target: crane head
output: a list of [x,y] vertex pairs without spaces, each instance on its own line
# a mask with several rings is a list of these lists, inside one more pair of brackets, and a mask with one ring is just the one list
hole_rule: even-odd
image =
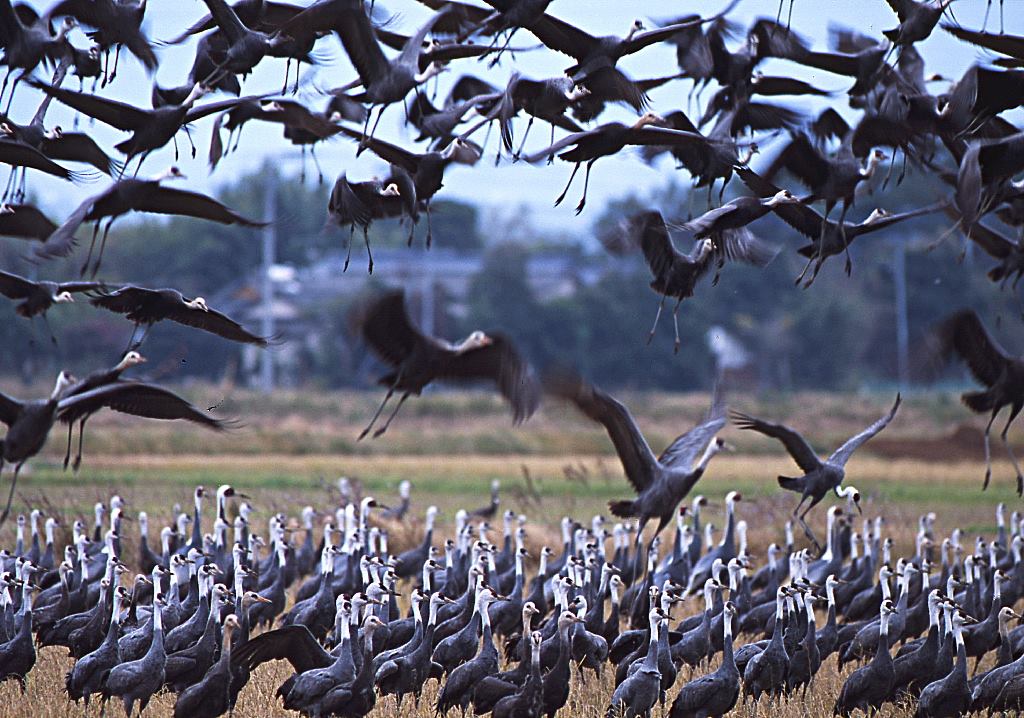
[[53,299],[54,303],[74,303],[74,299],[71,293],[67,291],[63,291],[55,295]]
[[199,310],[204,312],[208,312],[209,310],[206,300],[202,297],[197,297],[192,300],[185,303],[189,308]]

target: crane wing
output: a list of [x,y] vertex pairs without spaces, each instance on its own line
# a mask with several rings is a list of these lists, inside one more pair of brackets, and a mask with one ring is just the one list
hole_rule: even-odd
[[266,223],[248,219],[236,213],[215,199],[199,193],[170,187],[156,186],[139,201],[134,209],[143,212],[188,216],[217,222],[223,224],[238,224],[251,227],[263,227]]
[[939,329],[939,338],[943,353],[947,356],[955,352],[966,362],[971,372],[978,381],[990,387],[996,383],[1011,360],[1010,356],[990,335],[974,310],[961,310],[944,321]]
[[363,337],[370,347],[386,362],[397,366],[413,353],[418,345],[430,341],[412,323],[405,309],[404,290],[390,291],[374,302],[358,320]]
[[186,305],[182,304],[177,306],[168,313],[167,318],[181,324],[197,328],[236,342],[255,344],[261,346],[267,346],[268,339],[254,334],[245,329],[242,325],[221,312],[211,309],[206,310],[190,308]]
[[535,375],[526,361],[508,339],[500,335],[488,334],[492,341],[490,345],[460,354],[453,354],[440,373],[441,377],[462,380],[484,379],[495,381],[502,395],[512,404],[515,422],[519,423],[530,417],[540,404],[541,389]]
[[888,413],[861,432],[848,440],[835,451],[831,455],[828,460],[831,463],[844,466],[854,451],[886,427],[893,419],[901,403],[901,397],[898,393],[894,404]]
[[105,407],[119,412],[147,418],[166,420],[182,419],[220,431],[227,429],[228,423],[210,416],[173,392],[155,385],[129,381],[120,381],[62,399],[58,405],[58,418],[65,419],[92,413]]
[[29,280],[11,273],[0,271],[0,294],[12,299],[23,299],[28,297],[36,289],[36,284]]
[[575,375],[551,376],[546,383],[548,392],[573,403],[586,416],[604,426],[615,448],[630,483],[639,494],[652,484],[656,476],[657,460],[628,409],[618,401],[598,388],[587,383]]
[[[23,409],[23,403],[1,392],[0,393],[0,422],[9,426],[15,422]],[[2,449],[2,441],[0,441],[0,449]]]
[[719,416],[695,427],[688,432],[676,438],[664,451],[657,460],[666,467],[683,469],[691,471],[696,460],[700,454],[714,438],[717,433],[725,426],[727,419],[723,416]]
[[235,666],[245,666],[251,671],[264,662],[276,660],[287,660],[298,674],[317,668],[327,667],[335,660],[315,639],[307,627],[299,623],[275,629],[251,638],[248,642],[231,654],[231,663]]
[[751,430],[781,441],[790,455],[801,469],[805,472],[811,472],[821,466],[821,461],[803,437],[793,429],[781,424],[770,423],[744,413],[733,411],[731,415],[734,424],[740,429]]

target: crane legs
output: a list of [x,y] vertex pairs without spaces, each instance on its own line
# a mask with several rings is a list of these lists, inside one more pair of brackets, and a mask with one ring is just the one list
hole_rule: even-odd
[[681,342],[678,325],[678,310],[683,299],[679,297],[673,309],[673,319],[675,335],[673,353],[678,354]]
[[[402,378],[403,372],[401,368],[397,373],[382,402],[377,409],[369,423],[359,435],[357,440],[362,440],[370,431],[380,416],[383,410],[395,391]],[[384,427],[384,431],[397,412],[397,408],[388,420]],[[406,392],[401,399],[398,406],[404,401],[408,394]],[[379,435],[375,433],[375,437]]]
[[800,510],[806,500],[811,498],[809,494],[801,497],[800,501],[794,509],[792,516],[796,519],[803,529],[807,538],[813,543],[820,555],[824,550],[811,528],[806,522],[806,515],[818,502],[812,499],[801,514]]
[[[0,526],[4,523],[9,515],[13,499],[13,496],[20,470],[24,462],[19,462],[15,467],[14,475],[13,475],[5,508],[0,516]],[[4,462],[2,456],[0,456],[0,473],[2,473]]]
[[661,301],[659,303],[654,323],[649,333],[647,341],[648,346],[652,342],[655,332],[657,326],[666,300],[666,295],[662,295]]
[[577,162],[575,165],[568,182],[561,194],[555,200],[554,206],[559,206],[564,199],[577,173],[581,163]]
[[1000,435],[1008,455],[1015,470],[1016,474],[1016,483],[1018,496],[1024,495],[1024,477],[1017,459],[1009,442],[1007,434],[1011,425],[1024,406],[1024,404],[1014,404],[1011,408],[1010,415],[1006,424]]
[[588,187],[589,185],[589,176],[592,166],[596,160],[595,158],[587,162],[585,172],[585,176],[583,193],[580,201],[575,210],[575,214],[578,215],[582,212],[585,206]]

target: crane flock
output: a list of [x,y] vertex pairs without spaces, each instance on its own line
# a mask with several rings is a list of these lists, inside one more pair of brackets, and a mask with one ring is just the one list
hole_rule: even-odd
[[[174,715],[195,718],[228,714],[261,665],[285,659],[295,672],[276,690],[284,708],[308,715],[361,717],[388,701],[421,703],[426,685],[437,682],[434,712],[533,718],[566,713],[572,685],[610,669],[607,716],[722,716],[739,706],[805,699],[825,661],[856,665],[833,700],[835,716],[900,704],[934,717],[1024,709],[1024,634],[1013,606],[1024,596],[1024,517],[997,507],[998,534],[968,546],[962,531],[938,537],[933,513],[922,515],[913,555],[897,556],[881,517],[860,521],[861,493],[845,479],[850,455],[897,418],[901,395],[883,416],[823,459],[795,429],[725,407],[725,385],[716,383],[707,416],[656,456],[625,405],[569,367],[536,369],[512,336],[476,330],[459,342],[429,335],[411,319],[403,287],[373,296],[351,314],[351,326],[388,370],[378,381],[387,394],[359,438],[383,436],[407,399],[436,382],[493,384],[518,424],[530,419],[544,401],[565,402],[605,429],[636,497],[608,502],[616,521],[562,519],[562,547],[527,545],[528,516],[505,510],[502,546],[489,541],[501,504],[496,481],[487,507],[456,512],[449,537],[434,535],[438,507],[426,508],[422,542],[396,554],[389,550],[388,528],[417,515],[408,480],[391,508],[340,483],[340,501],[300,509],[298,530],[282,512],[270,516],[264,537],[251,522],[254,507],[229,484],[219,487],[211,533],[197,486],[192,514],[175,509],[160,517],[159,551],[149,545],[149,515],[137,511],[138,559],[123,550],[131,510],[119,495],[97,505],[94,530],[76,521],[66,546],[55,545],[56,519],[18,515],[16,546],[0,551],[0,679],[25,683],[41,647],[62,646],[74,660],[64,686],[71,701],[120,699],[129,718],[164,689],[176,694]],[[346,270],[359,227],[373,273],[369,229],[376,220],[400,218],[411,246],[422,219],[432,246],[431,203],[443,191],[446,172],[480,163],[496,123],[495,163],[573,164],[560,204],[583,166],[582,214],[597,160],[631,151],[653,166],[666,154],[707,194],[707,211],[694,218],[649,209],[624,217],[600,237],[610,253],[642,255],[660,299],[651,338],[669,297],[680,351],[679,306],[734,261],[765,268],[784,248],[754,234],[762,219],[774,214],[808,242],[796,251],[808,261],[795,282],[809,289],[827,259],[842,254],[849,275],[853,239],[937,212],[997,263],[988,278],[1014,289],[1024,270],[1023,219],[1024,134],[1005,115],[1024,105],[1024,37],[998,32],[963,27],[950,0],[887,0],[899,23],[880,38],[833,26],[828,50],[816,48],[777,13],[743,29],[732,19],[738,0],[712,14],[633,22],[624,36],[597,37],[559,18],[551,0],[405,0],[428,8],[429,17],[406,36],[391,1],[319,0],[306,5],[260,0],[203,0],[210,13],[162,44],[146,37],[146,0],[62,0],[46,10],[0,0],[0,40],[6,72],[0,91],[0,161],[12,168],[0,203],[0,235],[17,239],[40,268],[81,253],[83,223],[94,225],[76,276],[57,281],[0,271],[0,290],[23,320],[47,322],[47,313],[81,298],[134,324],[119,362],[79,379],[62,370],[49,395],[29,401],[0,394],[0,469],[12,464],[5,522],[22,466],[41,451],[58,421],[69,426],[64,468],[80,468],[87,419],[104,409],[149,419],[184,420],[219,432],[237,427],[155,383],[122,376],[147,361],[141,350],[154,324],[167,320],[261,349],[277,343],[180,290],[103,282],[102,261],[112,223],[130,212],[174,215],[251,228],[267,226],[200,192],[167,186],[186,179],[178,165],[140,179],[146,159],[184,135],[196,155],[191,129],[211,117],[210,168],[237,149],[245,123],[282,124],[285,139],[311,155],[323,183],[316,145],[337,137],[389,164],[387,176],[351,180],[343,167],[328,194],[326,222],[348,230]],[[803,473],[776,481],[801,499],[756,572],[738,491],[728,492],[721,540],[699,518],[707,499],[689,496],[726,443],[719,435],[729,422],[780,441]],[[1007,435],[1024,404],[1024,360],[1003,350],[973,309],[935,318],[936,355],[962,360],[984,389],[961,396],[970,411],[987,415],[985,488],[991,477],[990,430],[1004,406],[1010,410],[1000,435],[1023,494],[1024,477]],[[181,86],[153,86],[151,109],[103,96],[117,79],[122,48],[151,73],[160,65],[161,45],[195,44],[194,60]],[[847,221],[868,188],[887,187],[900,157],[897,183],[925,171],[949,185],[948,195],[897,214],[878,205],[861,221]],[[758,68],[768,59],[850,79],[848,117],[830,106],[815,117],[763,98],[836,96],[796,77],[766,75]],[[936,95],[917,48],[938,32],[1000,56],[972,66]],[[78,184],[107,175],[111,182],[55,223],[29,201],[28,170]],[[322,111],[297,100],[301,66],[319,64],[329,43],[339,44],[357,75],[327,91]],[[53,102],[128,135],[108,152],[86,131],[69,132],[45,122]],[[661,43],[675,47],[677,67],[636,81],[618,63]],[[424,145],[415,150],[376,137],[382,116],[397,106]],[[517,56],[532,51],[570,58],[562,76],[535,79],[516,69]],[[285,59],[281,93],[242,94],[255,68]],[[690,80],[687,110],[654,111],[647,92]],[[827,508],[824,546],[808,525],[807,514],[830,494],[843,503]],[[16,92],[41,95],[35,115],[19,123],[10,115]],[[467,68],[438,107],[435,78],[457,66]],[[547,146],[526,148],[534,121],[551,126]],[[612,104],[628,108],[636,120],[595,123]],[[703,605],[672,626],[674,608],[691,600]],[[718,88],[700,112],[701,93],[713,81]],[[812,548],[797,546],[793,526],[802,528]],[[773,157],[760,171],[750,165],[762,151]],[[694,239],[688,253],[676,248],[682,232]],[[729,185],[750,191],[725,202]],[[75,46],[79,26],[93,44]]]

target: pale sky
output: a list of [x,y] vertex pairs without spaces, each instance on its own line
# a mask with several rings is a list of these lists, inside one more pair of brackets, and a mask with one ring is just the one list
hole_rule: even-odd
[[[603,201],[634,191],[642,194],[671,180],[687,183],[688,175],[674,171],[670,157],[649,168],[632,151],[597,161],[592,174],[587,209],[579,219],[572,212],[582,190],[582,172],[562,207],[551,207],[568,178],[572,166],[558,160],[552,167],[503,164],[494,168],[495,136],[492,132],[484,161],[474,168],[456,166],[447,173],[441,196],[477,202],[507,218],[521,205],[529,205],[537,223],[550,230],[569,233],[586,232],[600,212]],[[269,157],[297,179],[299,150],[282,137],[282,126],[252,122],[245,127],[239,151],[225,158],[212,176],[208,172],[206,158],[213,118],[207,118],[192,126],[199,153],[193,161],[184,135],[179,133],[179,167],[189,176],[187,187],[214,193],[219,185],[259,167]],[[596,35],[625,34],[634,19],[650,20],[695,12],[707,16],[723,8],[726,2],[651,0],[630,3],[622,0],[553,0],[548,12]],[[876,36],[897,24],[895,16],[884,0],[795,0],[791,24],[818,49],[827,49],[827,26],[831,21]],[[157,47],[161,65],[154,78],[147,77],[139,62],[124,52],[115,84],[99,92],[105,96],[148,107],[153,78],[164,86],[183,84],[194,55],[194,41],[179,47]],[[328,64],[306,71],[298,99],[317,110],[327,102],[314,88],[340,86],[356,76],[336,36],[319,42],[317,51],[330,57]],[[335,177],[344,170],[352,180],[386,173],[386,166],[368,152],[355,159],[353,143],[340,138],[318,145],[318,156],[325,173],[324,200]],[[971,64],[989,56],[937,29],[930,39],[918,45],[929,71],[958,79]],[[78,187],[31,172],[28,188],[58,224],[82,198],[105,187],[106,177]],[[206,12],[205,4],[196,0],[150,0],[145,28],[153,41],[171,37]],[[839,93],[828,102],[847,115],[845,91],[853,80],[805,68],[789,62],[771,60],[759,67],[767,74],[787,74]],[[652,46],[622,60],[618,66],[635,79],[666,75],[677,71],[673,46]],[[491,71],[475,60],[456,61],[441,79],[437,102],[441,103],[451,81],[467,72],[503,87],[514,66],[508,58]],[[559,74],[573,62],[557,52],[543,50],[517,54],[514,69],[538,79]],[[285,60],[265,59],[243,85],[244,95],[278,91],[283,83]],[[651,109],[662,114],[685,108],[691,82],[679,80],[651,93]],[[412,0],[382,0],[378,3],[399,16],[392,28],[410,34],[430,13]],[[402,108],[395,104],[385,114],[377,135],[410,147],[416,132],[401,127]],[[776,15],[778,0],[743,0],[730,17],[747,27],[757,18]],[[42,97],[24,84],[19,87],[11,116],[18,122],[28,122]],[[967,28],[980,29],[986,1],[962,0],[954,5],[957,19]],[[78,128],[88,132],[111,154],[115,143],[129,135],[83,118]],[[1024,0],[1006,0],[1006,32],[1024,35]],[[146,160],[141,175],[154,175],[174,163],[173,147],[169,145]],[[73,127],[73,112],[54,101],[46,118],[47,126]],[[548,128],[535,122],[528,148],[541,149],[548,140]],[[632,119],[632,110],[615,107],[600,117],[601,122]],[[778,102],[817,113],[824,103],[782,98]],[[513,44],[520,46],[536,44],[532,35],[520,30]],[[998,1],[993,6],[988,29],[998,30]],[[77,29],[71,37],[76,46],[87,47],[88,40]],[[312,163],[307,165],[307,182],[317,182]],[[754,167],[772,157],[770,145]],[[77,90],[73,76],[64,85]],[[704,94],[705,101],[714,91],[713,85]],[[30,2],[39,9],[48,3]]]

